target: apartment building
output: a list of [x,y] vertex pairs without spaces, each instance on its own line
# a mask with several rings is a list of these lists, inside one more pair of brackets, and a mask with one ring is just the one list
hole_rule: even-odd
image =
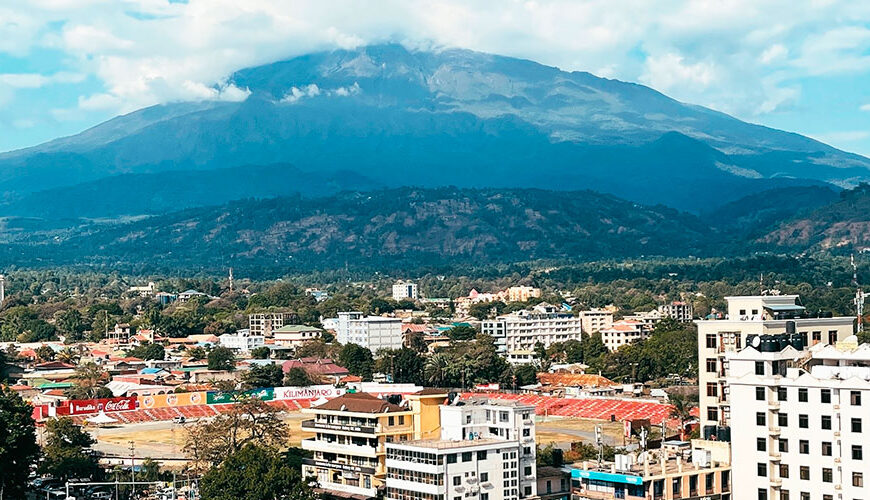
[[419,298],[418,291],[418,285],[411,282],[399,281],[392,286],[392,298],[397,301],[408,300],[416,300]]
[[519,311],[511,314],[499,316],[494,320],[483,321],[481,327],[482,333],[492,336],[499,351],[503,353],[516,351],[531,350],[539,343],[547,347],[554,343],[570,340],[580,340],[582,331],[582,320],[569,313],[561,312],[559,308],[548,304],[540,304],[531,309]]
[[321,329],[305,325],[286,325],[272,331],[276,346],[299,347],[307,342],[318,339],[323,334]]
[[252,334],[249,329],[242,329],[233,334],[225,334],[218,337],[221,346],[238,351],[245,352],[250,352],[251,350],[265,345],[265,340],[263,336]]
[[440,407],[441,429],[440,439],[427,439],[408,442],[395,442],[387,444],[387,461],[386,499],[395,500],[439,500],[451,498],[472,498],[480,500],[508,500],[537,497],[537,478],[535,456],[534,407],[511,401],[482,399],[458,400]]
[[581,321],[583,331],[589,333],[594,333],[612,326],[613,322],[613,311],[606,309],[592,309],[578,312],[577,316]]
[[661,305],[656,308],[663,317],[668,317],[680,322],[691,322],[693,319],[693,308],[691,303],[680,301],[674,301],[669,304]]
[[441,391],[426,390],[407,397],[408,403],[402,406],[393,404],[366,393],[349,393],[317,406],[301,411],[314,415],[314,419],[302,421],[302,431],[315,433],[314,437],[302,439],[302,449],[313,452],[313,457],[303,459],[302,474],[317,478],[319,488],[328,493],[344,496],[355,495],[366,497],[377,497],[379,489],[383,489],[386,472],[385,460],[387,443],[400,443],[420,439],[430,439],[439,435],[441,428],[438,406],[448,395]]
[[512,286],[502,292],[505,297],[507,302],[526,302],[533,298],[540,298],[542,294],[541,289],[539,288],[528,286]]
[[731,415],[729,391],[726,381],[729,371],[727,355],[738,351],[747,345],[746,340],[749,335],[759,335],[780,334],[792,331],[803,340],[804,347],[820,344],[831,344],[853,334],[855,317],[835,317],[823,314],[819,317],[810,317],[796,295],[727,296],[727,315],[725,319],[697,320],[699,357],[699,403],[702,432],[705,437],[716,435],[718,439],[726,439]]
[[621,347],[632,343],[648,336],[651,331],[646,328],[644,323],[640,321],[624,319],[615,322],[608,328],[601,329],[599,332],[604,345],[611,351],[616,351]]
[[267,313],[259,313],[249,314],[249,328],[253,335],[260,335],[271,338],[274,331],[279,329],[288,324],[292,324],[298,321],[298,317],[295,313],[287,312],[269,312]]
[[870,487],[865,486],[864,476],[870,473],[864,451],[870,452],[870,434],[864,432],[870,423],[870,345],[858,345],[856,337],[850,336],[832,345],[818,344],[805,351],[800,350],[800,340],[782,334],[751,338],[751,345],[730,356],[728,382],[731,393],[731,424],[736,431],[732,434],[733,473],[736,478],[734,496],[738,499],[781,500],[849,500],[870,498]]
[[376,352],[381,349],[400,349],[402,345],[402,319],[376,316],[365,316],[360,312],[339,312],[336,330],[336,338],[341,344],[354,343]]

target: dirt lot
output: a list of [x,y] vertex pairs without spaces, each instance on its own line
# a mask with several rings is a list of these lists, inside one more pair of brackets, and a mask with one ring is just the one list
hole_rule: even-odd
[[623,423],[591,420],[568,417],[548,417],[545,422],[540,419],[536,422],[536,434],[538,444],[544,445],[553,442],[557,444],[565,444],[577,441],[594,441],[594,432],[596,425],[600,425],[604,434],[605,442],[612,445],[622,445]]

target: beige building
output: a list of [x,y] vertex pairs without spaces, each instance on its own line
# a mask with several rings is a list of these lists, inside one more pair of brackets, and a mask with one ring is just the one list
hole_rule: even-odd
[[582,328],[585,333],[593,333],[598,332],[603,329],[610,328],[613,324],[613,312],[606,309],[592,309],[590,310],[579,311],[577,316],[581,319]]
[[698,325],[699,373],[699,394],[700,420],[703,435],[708,436],[730,426],[730,413],[729,390],[726,381],[729,371],[727,356],[738,351],[747,345],[747,337],[771,334],[793,333],[800,338],[805,347],[821,343],[832,344],[853,334],[855,317],[807,317],[805,306],[799,305],[799,295],[727,296],[728,310],[726,319],[694,321]]
[[615,322],[608,328],[600,329],[601,338],[605,346],[611,351],[616,351],[621,347],[632,343],[647,336],[649,332],[642,322],[633,320],[620,320]]
[[302,421],[302,431],[315,433],[314,437],[302,439],[302,448],[313,453],[313,457],[303,459],[302,475],[316,477],[320,489],[328,493],[342,496],[355,495],[366,497],[375,497],[384,485],[386,473],[385,460],[385,443],[400,443],[420,439],[429,439],[439,436],[441,431],[439,406],[447,396],[445,392],[437,390],[424,390],[418,393],[407,396],[408,404],[403,406],[393,404],[366,393],[349,393],[314,407],[301,410],[313,415],[314,419]]
[[288,312],[269,312],[267,313],[255,313],[249,315],[249,328],[252,335],[261,335],[268,338],[272,337],[274,331],[279,329],[287,324],[291,324],[297,319],[297,314]]
[[514,286],[508,288],[503,292],[508,302],[526,302],[532,298],[541,298],[541,289],[528,286]]
[[298,347],[307,342],[320,338],[322,331],[321,329],[305,325],[286,325],[273,331],[274,340],[276,345],[292,347]]

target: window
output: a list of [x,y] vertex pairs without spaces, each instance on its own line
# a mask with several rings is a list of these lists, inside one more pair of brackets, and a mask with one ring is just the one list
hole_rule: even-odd
[[804,414],[800,414],[799,417],[799,428],[807,429],[808,427],[808,415]]
[[853,472],[852,475],[852,485],[856,487],[863,487],[863,473],[859,472]]
[[463,452],[462,455],[462,461],[464,462],[468,462],[472,460],[472,456],[473,456],[472,452]]
[[524,472],[525,476],[531,476],[532,474],[532,470],[531,466],[527,466],[524,468]]
[[672,488],[673,496],[679,498],[681,495],[682,486],[681,477],[680,479],[679,477],[672,480]]
[[395,425],[395,417],[393,416],[389,416],[388,419],[388,425],[391,426]]
[[525,437],[529,437],[530,435],[530,429],[526,428],[522,429],[522,436]]
[[807,440],[800,440],[799,443],[799,453],[802,454],[809,454],[809,441]]
[[778,387],[777,390],[777,400],[780,401],[787,401],[787,388],[783,387]]
[[488,472],[481,472],[480,475],[480,481],[483,482],[487,482],[488,480]]
[[450,464],[457,463],[457,455],[455,454],[448,454],[447,457],[447,463]]
[[809,480],[810,478],[809,466],[800,466],[800,479],[803,480]]
[[764,369],[764,364],[765,363],[756,361],[755,364],[755,374],[757,375],[761,375],[763,376],[765,372]]
[[706,372],[709,373],[715,373],[717,370],[717,360],[714,358],[707,358],[706,361]]
[[821,428],[824,430],[831,430],[832,426],[832,420],[831,416],[827,415],[822,415],[821,418]]
[[404,425],[405,421],[405,417],[404,416],[400,416],[399,415],[398,420],[399,425]]
[[741,316],[745,316],[746,314],[746,310],[744,309],[740,309],[739,311],[739,315]]
[[789,468],[787,464],[780,464],[779,469],[779,476],[782,478],[788,478],[789,476]]
[[830,442],[823,442],[821,443],[822,455],[825,456],[832,456],[832,443]]
[[707,419],[711,421],[718,421],[718,408],[714,407],[708,407],[707,410]]
[[760,477],[766,477],[767,475],[767,464],[765,463],[757,463],[757,475]]
[[453,484],[454,486],[458,486],[461,485],[461,476],[454,476],[453,479]]
[[788,414],[786,413],[779,413],[777,417],[778,421],[778,425],[781,427],[787,427],[788,425]]
[[526,486],[524,489],[524,495],[526,496],[530,496],[531,494],[531,486]]
[[812,337],[813,343],[816,343],[821,341],[821,331],[815,331],[813,332],[812,333]]
[[863,460],[863,450],[861,445],[853,445],[851,451],[852,459],[855,460]]
[[810,494],[807,492],[801,492],[800,497],[801,500],[810,500]]
[[716,334],[706,334],[706,347],[710,349],[715,349],[717,346],[717,341]]
[[850,402],[852,406],[861,406],[861,392],[859,391],[851,391],[850,394]]
[[806,388],[799,388],[798,391],[798,398],[799,402],[808,402],[808,389]]
[[480,496],[480,500],[489,500],[489,494],[487,493],[481,493]]
[[487,451],[485,450],[481,451],[478,451],[477,454],[477,459],[481,461],[487,459]]
[[718,384],[715,382],[708,382],[706,386],[706,392],[708,397],[717,397],[718,395]]
[[766,425],[766,413],[762,412],[757,412],[756,415],[756,423],[758,426],[762,426]]
[[757,451],[766,451],[767,440],[764,438],[759,437],[758,439],[757,437],[757,443],[756,445]]
[[789,491],[787,490],[781,490],[780,493],[780,500],[789,500]]
[[765,388],[763,387],[756,387],[755,390],[755,399],[758,401],[763,401],[766,399]]
[[823,468],[822,471],[822,481],[825,482],[829,483],[833,482],[833,478],[832,469],[830,468]]
[[851,431],[855,433],[859,433],[862,432],[862,422],[860,418],[852,418],[851,421]]
[[788,451],[788,439],[783,438],[779,438],[779,451],[783,453],[789,452]]
[[824,403],[831,403],[831,390],[829,389],[821,389],[821,402]]
[[767,490],[763,488],[759,488],[758,491],[758,500],[767,500],[768,498],[767,494]]

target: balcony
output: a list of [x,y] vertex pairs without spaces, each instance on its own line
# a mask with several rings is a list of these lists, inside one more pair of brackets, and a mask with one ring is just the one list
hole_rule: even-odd
[[318,451],[328,453],[333,453],[344,454],[354,456],[376,457],[378,453],[382,453],[384,450],[383,444],[376,447],[364,445],[346,444],[340,444],[336,442],[330,442],[313,438],[303,439],[301,443],[303,449],[313,451]]
[[771,400],[769,401],[768,402],[768,408],[770,411],[777,412],[780,410],[780,401]]
[[778,488],[782,486],[782,479],[780,478],[771,478],[770,481],[771,486],[775,488]]
[[337,462],[306,458],[302,458],[302,464],[318,468],[322,468],[344,472],[369,474],[373,476],[376,472],[375,468]]
[[780,461],[781,459],[781,453],[778,451],[771,450],[769,453],[769,457],[771,461]]
[[770,425],[769,428],[769,434],[776,436],[780,435],[781,431],[780,427],[776,425]]
[[377,488],[367,488],[330,482],[319,482],[320,487],[326,490],[347,493],[357,495],[361,495],[365,497],[375,497],[377,494]]
[[364,426],[353,424],[329,423],[313,420],[304,420],[301,424],[302,429],[311,431],[318,430],[327,430],[343,432],[350,432],[368,434],[376,434],[376,427],[370,426]]

